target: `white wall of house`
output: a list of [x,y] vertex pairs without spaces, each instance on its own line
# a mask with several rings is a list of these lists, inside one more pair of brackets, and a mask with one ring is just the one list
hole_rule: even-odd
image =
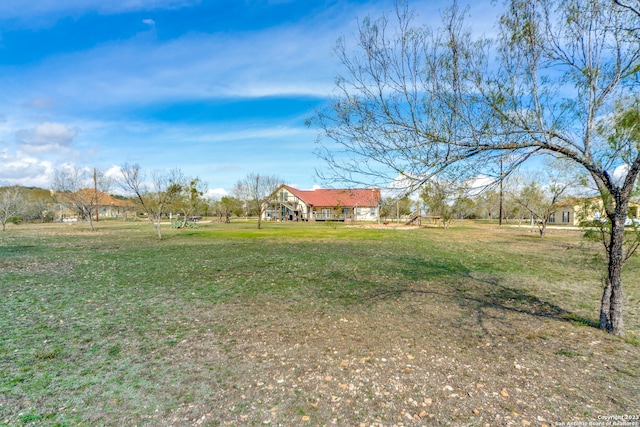
[[354,220],[359,221],[377,221],[379,217],[379,207],[375,206],[367,206],[365,207],[358,207],[354,208]]

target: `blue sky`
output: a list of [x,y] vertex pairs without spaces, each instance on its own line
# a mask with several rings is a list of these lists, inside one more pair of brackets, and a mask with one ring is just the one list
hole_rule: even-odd
[[[376,18],[393,8],[393,0],[109,0],[2,0],[0,6],[0,185],[51,186],[52,170],[66,166],[96,168],[113,174],[124,162],[140,164],[144,170],[180,168],[185,174],[202,178],[217,195],[229,192],[234,183],[249,173],[276,174],[292,185],[305,190],[318,183],[314,171],[323,166],[313,153],[318,130],[306,127],[304,121],[326,102],[334,87],[334,80],[340,69],[331,51],[339,37],[354,38],[358,20],[368,16]],[[437,22],[446,2],[412,2],[423,20]]]

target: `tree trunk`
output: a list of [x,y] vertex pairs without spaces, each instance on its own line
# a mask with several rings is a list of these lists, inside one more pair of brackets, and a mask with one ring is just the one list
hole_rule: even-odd
[[607,277],[604,288],[603,293],[601,300],[600,315],[600,328],[609,332],[611,331],[610,313],[611,301],[611,280]]
[[92,218],[92,214],[91,210],[86,209],[84,212],[87,218],[88,224],[90,228],[91,231],[95,230],[94,229]]
[[600,328],[614,334],[619,336],[624,333],[623,316],[623,305],[624,301],[622,285],[622,269],[624,261],[623,244],[625,230],[624,225],[626,217],[626,212],[621,213],[617,212],[612,219],[611,234],[608,257],[608,274],[601,301],[600,318]]
[[157,216],[157,221],[156,225],[158,237],[161,241],[162,237],[161,228],[161,215],[160,212]]

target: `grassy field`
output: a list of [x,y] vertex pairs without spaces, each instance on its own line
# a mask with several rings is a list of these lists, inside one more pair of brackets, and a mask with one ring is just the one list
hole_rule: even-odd
[[0,240],[0,425],[151,425],[155,426],[276,425],[553,425],[568,421],[600,422],[598,416],[637,415],[640,407],[640,263],[637,256],[628,263],[625,279],[627,337],[618,339],[596,329],[601,287],[597,272],[589,266],[594,249],[583,247],[579,232],[550,230],[545,240],[523,228],[465,225],[449,229],[425,228],[406,230],[326,224],[267,224],[259,231],[254,223],[202,224],[198,229],[172,230],[167,226],[159,242],[150,224],[101,222],[93,233],[83,224],[10,226]]

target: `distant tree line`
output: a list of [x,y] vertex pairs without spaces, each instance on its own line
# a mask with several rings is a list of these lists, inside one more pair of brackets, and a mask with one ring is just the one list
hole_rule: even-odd
[[483,185],[479,185],[473,182],[463,183],[434,178],[425,182],[411,198],[407,195],[383,198],[380,217],[386,221],[409,219],[416,211],[447,228],[454,220],[473,219],[521,224],[525,222],[533,224],[538,229],[540,236],[544,237],[548,223],[561,202],[586,195],[586,189],[581,187],[579,178],[573,175],[571,170],[559,164],[547,164],[543,170],[515,172],[501,182],[493,180]]
[[[283,181],[277,177],[257,174],[250,174],[235,184],[231,194],[216,200],[207,197],[207,184],[198,177],[187,176],[180,169],[145,171],[137,164],[123,164],[120,177],[109,177],[96,169],[67,168],[56,170],[53,177],[52,190],[31,187],[15,186],[0,187],[0,223],[4,232],[7,223],[62,221],[65,214],[83,220],[93,229],[101,194],[106,194],[114,198],[133,202],[133,213],[127,218],[146,218],[154,224],[159,238],[162,238],[161,222],[170,218],[172,227],[181,228],[193,226],[194,221],[202,217],[212,217],[221,222],[230,222],[232,218],[261,216],[264,202]],[[118,190],[125,195],[114,194],[114,189]]]
[[54,220],[54,212],[50,211],[56,200],[51,191],[33,187],[10,186],[8,187],[0,187],[0,222],[2,227],[2,231],[5,231],[6,224],[11,223],[16,224],[24,221],[35,222],[50,222]]
[[[57,171],[54,178],[54,191],[39,188],[18,186],[0,187],[0,221],[3,227],[8,223],[31,222],[49,222],[61,220],[63,211],[72,212],[80,219],[87,221],[92,229],[97,207],[96,194],[102,192],[118,199],[131,201],[134,206],[133,218],[147,218],[159,228],[160,220],[171,219],[174,228],[184,228],[190,225],[190,218],[209,217],[228,224],[233,218],[260,218],[264,202],[282,182],[278,177],[250,174],[235,184],[231,194],[217,199],[206,198],[207,184],[197,177],[188,177],[180,170],[154,171],[147,175],[140,166],[124,164],[122,168],[122,179],[107,179],[101,172],[76,169]],[[386,221],[402,221],[417,211],[436,220],[446,227],[453,221],[466,219],[499,220],[520,224],[526,221],[532,221],[539,226],[541,235],[558,203],[575,194],[577,183],[574,178],[553,171],[558,170],[550,168],[544,173],[515,174],[505,181],[503,191],[499,191],[496,183],[486,188],[475,188],[470,185],[434,180],[426,182],[412,198],[407,195],[382,198],[381,218]],[[128,195],[113,194],[113,187],[118,187]]]

